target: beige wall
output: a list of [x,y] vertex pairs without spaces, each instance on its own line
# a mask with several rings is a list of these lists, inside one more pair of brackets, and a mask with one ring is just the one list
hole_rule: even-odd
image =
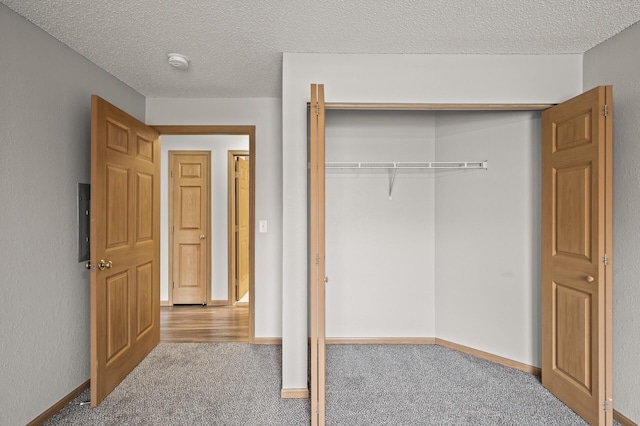
[[636,24],[584,54],[584,91],[599,85],[613,85],[613,253],[611,262],[613,269],[613,392],[614,408],[635,422],[640,423],[640,294],[640,237],[640,130],[640,79],[637,74],[640,67],[640,25]]
[[142,96],[4,6],[0,5],[0,174],[0,274],[2,278],[2,299],[0,305],[0,352],[2,385],[0,389],[0,425],[20,425],[31,421],[89,378],[89,274],[77,260],[77,182],[90,182],[90,119],[91,95],[96,93],[141,120],[145,119],[145,100]]

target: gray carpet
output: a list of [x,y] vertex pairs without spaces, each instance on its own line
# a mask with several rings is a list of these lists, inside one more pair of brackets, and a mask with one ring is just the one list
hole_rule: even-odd
[[335,425],[588,425],[584,421],[543,387],[537,377],[436,345],[369,345],[365,346],[334,346],[327,349],[327,424]]
[[[587,425],[584,421],[543,388],[536,377],[435,345],[340,345],[327,347],[327,425]],[[87,391],[50,420],[47,425],[309,425],[309,400],[280,400],[281,370],[281,346],[228,343],[212,344],[162,343],[96,408],[80,406],[78,402],[89,399]]]

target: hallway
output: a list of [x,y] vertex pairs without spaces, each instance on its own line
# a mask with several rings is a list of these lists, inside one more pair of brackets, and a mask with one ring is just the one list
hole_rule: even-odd
[[220,306],[178,305],[160,308],[160,342],[167,343],[196,343],[219,342],[248,342],[248,304],[240,304],[235,306]]

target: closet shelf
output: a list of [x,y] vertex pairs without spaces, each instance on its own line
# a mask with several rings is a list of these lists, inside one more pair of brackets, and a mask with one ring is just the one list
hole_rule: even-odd
[[359,169],[487,169],[487,161],[483,161],[479,162],[325,162],[325,169],[350,169],[354,168]]
[[325,169],[386,169],[393,172],[391,176],[389,188],[389,200],[391,200],[395,179],[399,169],[486,169],[488,168],[488,161],[482,161],[480,162],[325,162]]

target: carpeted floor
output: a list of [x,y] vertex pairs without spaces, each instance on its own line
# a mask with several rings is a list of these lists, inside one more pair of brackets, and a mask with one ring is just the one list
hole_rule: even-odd
[[[584,421],[542,387],[536,377],[435,345],[339,345],[327,347],[327,425],[587,425]],[[280,398],[281,376],[281,346],[234,343],[175,343],[162,343],[96,408],[78,405],[89,398],[87,391],[50,420],[48,425],[281,425],[309,425],[309,400],[284,400]]]

